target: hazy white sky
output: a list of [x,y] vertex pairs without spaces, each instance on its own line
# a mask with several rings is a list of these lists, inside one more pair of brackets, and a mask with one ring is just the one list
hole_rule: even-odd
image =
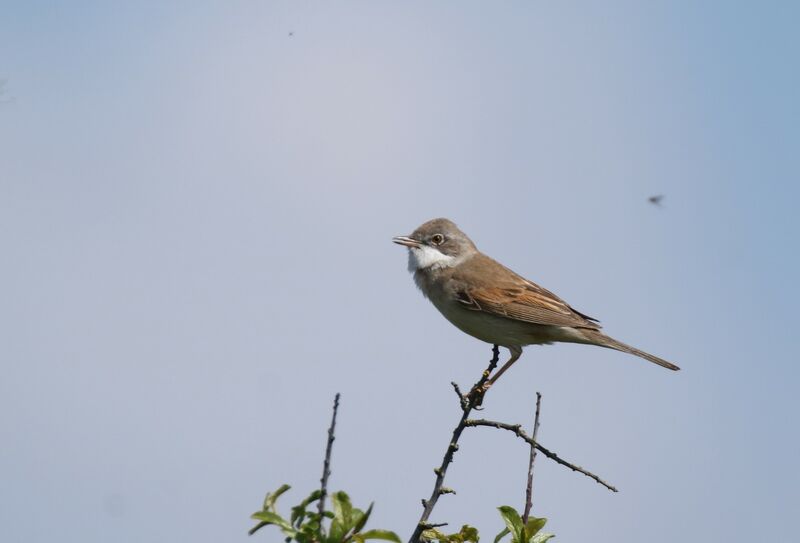
[[[615,483],[618,495],[539,457],[534,515],[547,516],[560,541],[789,541],[800,496],[796,341],[791,332],[798,306],[799,93],[797,3],[663,2],[332,2],[237,1],[220,3],[10,2],[0,18],[0,78],[8,79],[0,109],[0,370],[0,540],[34,542],[243,541],[264,493],[287,481],[294,486],[285,508],[318,485],[332,395],[343,393],[331,486],[349,491],[357,505],[376,501],[374,525],[409,535],[459,413],[449,382],[473,384],[488,361],[491,348],[453,329],[416,290],[406,271],[406,252],[389,241],[434,216],[450,216],[487,252],[603,322],[609,334],[682,365],[677,375],[621,353],[582,346],[533,347],[487,397],[485,417],[530,424],[537,390],[544,394],[541,443]],[[468,429],[447,481],[459,494],[442,498],[433,520],[477,524],[486,540],[502,528],[497,505],[523,505],[527,451],[511,435]],[[652,194],[666,194],[661,210],[646,202]]]

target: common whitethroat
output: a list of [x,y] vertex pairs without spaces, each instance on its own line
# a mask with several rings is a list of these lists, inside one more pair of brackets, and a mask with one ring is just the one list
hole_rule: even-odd
[[408,268],[421,291],[450,322],[465,333],[486,342],[508,348],[511,357],[487,382],[487,389],[522,355],[523,346],[559,342],[578,343],[600,346],[632,354],[671,370],[679,370],[678,366],[612,338],[603,333],[598,320],[577,311],[556,295],[519,275],[479,251],[471,240],[451,220],[441,218],[428,221],[420,226],[409,236],[397,236],[391,241],[409,248]]

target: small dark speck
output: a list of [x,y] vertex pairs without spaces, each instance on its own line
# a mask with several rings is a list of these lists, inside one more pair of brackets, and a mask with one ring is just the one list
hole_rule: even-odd
[[648,201],[652,204],[656,206],[661,207],[661,203],[664,197],[664,195],[655,195],[648,198]]
[[288,37],[292,37],[294,36],[294,32],[292,31],[291,30],[288,34]]

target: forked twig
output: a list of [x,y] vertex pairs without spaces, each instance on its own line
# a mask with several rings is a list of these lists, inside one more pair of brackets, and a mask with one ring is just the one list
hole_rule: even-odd
[[493,354],[490,364],[468,394],[463,394],[455,381],[452,385],[459,399],[463,414],[453,432],[440,466],[434,469],[436,479],[430,498],[422,500],[423,512],[408,543],[420,543],[423,531],[437,525],[427,522],[441,494],[456,493],[451,489],[443,486],[447,470],[458,447],[458,441],[464,429],[471,426],[486,426],[511,431],[528,443],[531,447],[526,498],[525,518],[527,522],[532,502],[532,476],[533,464],[537,450],[553,461],[590,478],[614,492],[619,490],[587,470],[564,460],[554,453],[537,443],[535,438],[538,428],[541,396],[537,391],[537,403],[533,433],[534,437],[530,437],[521,429],[521,425],[514,425],[482,419],[468,419],[473,409],[479,409],[486,391],[484,387],[499,361],[499,346],[494,345],[492,350]]
[[474,427],[481,426],[490,427],[507,430],[513,433],[535,448],[550,459],[572,470],[580,473],[594,480],[601,485],[614,492],[618,492],[618,489],[603,480],[598,476],[591,472],[581,467],[564,460],[554,453],[537,443],[529,436],[524,432],[519,424],[513,425],[500,422],[482,419],[475,420],[466,420],[464,425]]

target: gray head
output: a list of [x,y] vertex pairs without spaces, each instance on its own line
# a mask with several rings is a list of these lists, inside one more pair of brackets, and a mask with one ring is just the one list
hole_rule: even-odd
[[478,252],[474,244],[452,221],[445,218],[437,218],[420,225],[410,236],[401,236],[393,238],[392,242],[409,247],[409,270],[413,271],[430,269],[438,269],[455,266]]

